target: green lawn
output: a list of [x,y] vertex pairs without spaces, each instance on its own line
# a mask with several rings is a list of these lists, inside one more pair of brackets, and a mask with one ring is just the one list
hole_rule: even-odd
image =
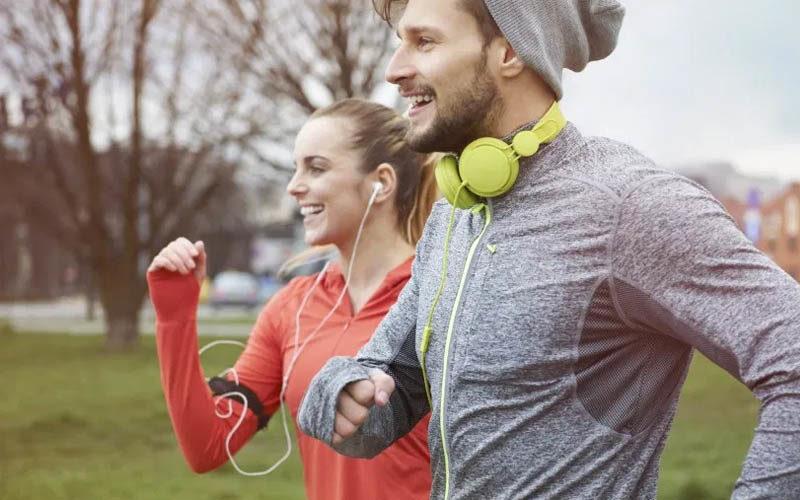
[[243,311],[238,311],[234,314],[228,314],[216,316],[212,314],[201,317],[198,319],[198,323],[228,325],[254,325],[257,319],[259,311],[249,311],[241,310]]
[[[302,476],[296,451],[289,463],[268,477],[242,478],[228,465],[210,474],[194,475],[185,465],[173,438],[160,389],[152,336],[144,338],[139,353],[114,356],[101,352],[101,338],[0,333],[0,375],[6,387],[0,403],[0,498],[6,500],[111,499],[213,499],[224,500],[284,499],[303,498]],[[757,407],[755,401],[744,388],[704,359],[697,358],[683,394],[681,407],[664,457],[659,498],[665,500],[728,499],[752,435]],[[249,469],[266,469],[283,450],[281,431],[276,422],[240,453],[240,462]],[[222,347],[203,357],[207,370],[221,370],[235,358],[237,350]]]

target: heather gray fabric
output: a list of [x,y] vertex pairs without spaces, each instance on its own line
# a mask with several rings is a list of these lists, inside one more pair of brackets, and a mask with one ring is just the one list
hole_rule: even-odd
[[[510,193],[490,201],[493,217],[466,274],[459,303],[455,304],[467,252],[483,228],[486,212],[458,211],[453,231],[447,284],[434,318],[434,332],[427,360],[434,404],[429,433],[433,475],[432,498],[445,498],[445,449],[449,458],[449,499],[655,499],[659,462],[694,346],[751,389],[762,402],[759,425],[733,496],[737,499],[797,499],[800,488],[800,285],[751,245],[716,200],[701,187],[680,176],[660,170],[635,150],[606,139],[582,137],[570,123],[557,140],[523,163],[519,180]],[[429,409],[423,390],[418,356],[421,334],[439,279],[449,206],[439,201],[428,222],[414,262],[412,278],[370,342],[354,358],[333,358],[312,381],[299,412],[301,430],[330,444],[337,396],[344,384],[366,378],[369,368],[381,368],[395,378],[398,387],[385,408],[374,408],[356,436],[336,449],[351,456],[372,457],[410,430]],[[445,366],[445,347],[451,314],[454,322]]]
[[536,71],[553,90],[560,101],[562,94],[562,70],[566,68],[578,72],[584,69],[588,62],[605,58],[614,50],[625,12],[623,7],[617,0],[483,0],[504,36],[526,64]]

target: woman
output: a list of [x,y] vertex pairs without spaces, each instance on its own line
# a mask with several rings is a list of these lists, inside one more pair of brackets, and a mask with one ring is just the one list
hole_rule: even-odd
[[[157,315],[157,342],[162,384],[174,430],[188,464],[197,472],[209,471],[223,464],[257,432],[284,401],[294,420],[307,385],[330,356],[352,356],[366,343],[409,279],[415,247],[436,195],[431,160],[412,151],[404,141],[407,122],[387,107],[351,98],[316,112],[297,134],[294,154],[296,171],[286,189],[300,204],[307,244],[314,247],[335,246],[339,253],[339,260],[314,276],[295,278],[268,302],[258,319],[242,355],[226,379],[213,378],[207,386],[197,352],[195,315],[200,282],[205,275],[206,254],[202,242],[192,243],[183,237],[171,243],[156,256],[147,272],[151,296]],[[372,461],[358,460],[338,455],[319,441],[297,433],[308,499],[428,499],[430,480],[426,417],[410,433]]]

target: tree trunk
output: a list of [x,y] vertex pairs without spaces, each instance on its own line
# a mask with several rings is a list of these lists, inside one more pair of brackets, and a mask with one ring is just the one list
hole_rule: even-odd
[[144,297],[145,284],[143,277],[135,276],[127,279],[122,278],[128,273],[108,271],[105,276],[100,276],[98,280],[101,303],[104,314],[106,329],[106,350],[113,352],[128,351],[136,349],[139,344],[140,310]]
[[93,275],[93,271],[87,266],[85,282],[85,296],[86,302],[85,317],[87,321],[94,321],[96,317],[96,299],[97,295],[96,291],[95,282]]
[[138,311],[134,312],[129,311],[113,315],[107,313],[105,318],[106,328],[106,340],[105,347],[108,352],[125,352],[135,350],[139,344],[139,315]]

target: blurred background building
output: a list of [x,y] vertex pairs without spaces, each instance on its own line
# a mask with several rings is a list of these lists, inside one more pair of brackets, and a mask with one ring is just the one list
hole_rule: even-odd
[[776,196],[767,200],[762,206],[760,211],[763,227],[758,243],[758,247],[773,258],[779,265],[796,279],[800,281],[800,223],[800,183],[794,182],[784,189]]

